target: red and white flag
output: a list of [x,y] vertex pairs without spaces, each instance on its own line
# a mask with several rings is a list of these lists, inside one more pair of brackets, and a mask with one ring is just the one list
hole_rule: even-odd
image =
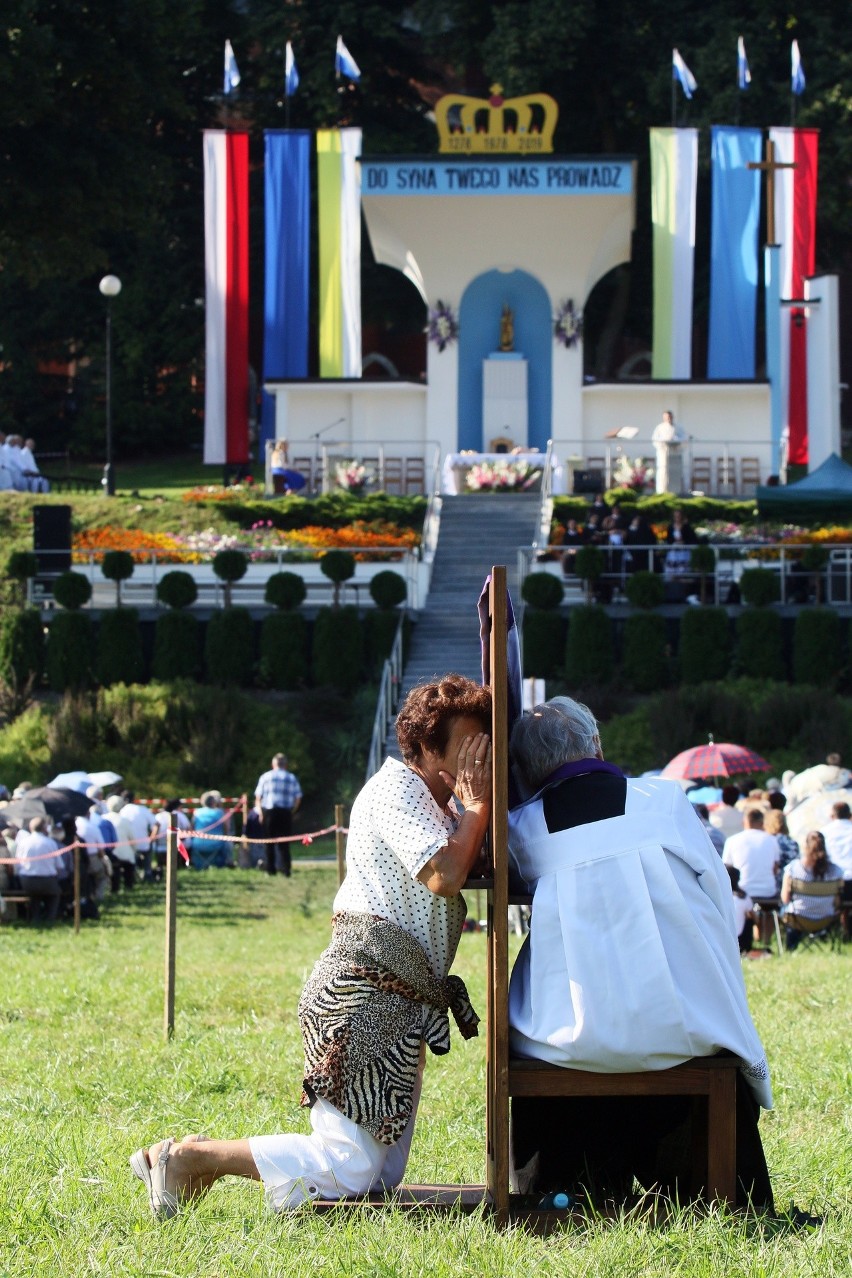
[[[796,166],[777,170],[775,176],[775,217],[776,239],[780,246],[780,283],[783,299],[801,299],[804,295],[804,281],[815,271],[815,258],[818,134],[817,129],[780,127],[770,129],[769,137],[775,146],[775,161]],[[783,423],[789,430],[788,463],[808,464],[807,380],[807,332],[804,308],[794,307],[784,309],[781,321],[781,360]]]
[[206,331],[204,464],[242,464],[248,460],[249,369],[248,364],[248,133],[213,130],[204,132]]

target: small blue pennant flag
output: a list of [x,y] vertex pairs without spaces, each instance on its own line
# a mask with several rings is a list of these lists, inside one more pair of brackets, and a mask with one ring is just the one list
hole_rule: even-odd
[[238,88],[241,79],[233,49],[229,39],[225,42],[224,65],[224,78],[223,91],[226,96]]
[[684,61],[677,48],[674,48],[672,56],[673,78],[679,81],[684,94],[687,99],[691,99],[698,86],[694,76]]
[[290,97],[294,95],[299,85],[300,79],[293,52],[292,44],[289,40],[286,44],[285,61],[285,96]]
[[743,36],[739,36],[737,44],[737,81],[739,90],[744,90],[748,88],[751,82],[751,74],[746,55]]
[[802,66],[801,57],[797,40],[793,40],[791,48],[791,90],[794,95],[801,95],[804,91],[806,84],[806,79]]
[[338,35],[335,58],[335,69],[338,76],[343,75],[354,81],[359,81],[361,74],[360,69],[343,42],[342,37]]

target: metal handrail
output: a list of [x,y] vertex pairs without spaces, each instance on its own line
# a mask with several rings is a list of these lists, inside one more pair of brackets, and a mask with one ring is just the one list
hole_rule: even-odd
[[553,440],[549,438],[546,449],[544,467],[542,472],[539,501],[539,515],[537,529],[533,545],[537,546],[543,541],[549,541],[553,509],[552,485],[553,471]]
[[385,754],[385,743],[390,724],[395,714],[401,683],[403,660],[403,638],[406,613],[403,611],[389,656],[384,662],[377,699],[377,704],[368,756],[366,776],[367,781],[381,767]]

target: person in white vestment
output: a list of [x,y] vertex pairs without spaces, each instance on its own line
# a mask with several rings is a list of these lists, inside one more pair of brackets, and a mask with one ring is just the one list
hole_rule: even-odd
[[[509,813],[509,849],[511,869],[533,895],[531,930],[513,969],[508,1003],[512,1054],[593,1072],[635,1072],[665,1069],[695,1057],[731,1052],[740,1059],[737,1114],[739,1202],[772,1211],[772,1193],[756,1122],[759,1107],[773,1107],[767,1061],[746,1002],[729,876],[698,817],[678,783],[657,778],[630,780],[603,759],[596,721],[588,707],[559,696],[516,721],[511,738],[511,759],[533,796]],[[513,1104],[513,1158],[518,1188],[554,1191],[581,1183],[604,1194],[629,1192],[633,1180],[673,1193],[690,1180],[689,1102],[684,1098],[516,1098]]]
[[674,422],[672,411],[665,410],[661,422],[653,429],[652,438],[656,455],[655,488],[657,493],[671,492],[677,494],[682,493],[684,488],[683,457],[683,445],[687,436]]

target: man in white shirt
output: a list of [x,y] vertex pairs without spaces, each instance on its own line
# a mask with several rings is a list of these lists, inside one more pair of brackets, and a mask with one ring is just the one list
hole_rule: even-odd
[[841,900],[841,918],[844,936],[846,940],[852,939],[852,810],[846,801],[839,801],[833,805],[831,820],[820,830],[824,837],[829,859],[840,868],[843,874],[843,886]]
[[725,840],[742,830],[742,814],[736,809],[736,804],[740,797],[739,789],[733,785],[726,785],[722,791],[722,801],[720,805],[712,810],[710,814],[710,823],[721,832]]
[[33,817],[29,824],[29,834],[20,833],[16,842],[15,856],[18,860],[16,871],[23,890],[30,900],[30,924],[53,923],[57,917],[60,901],[60,891],[58,873],[58,858],[49,854],[58,852],[58,843],[48,835],[50,825],[47,817]]
[[767,833],[763,830],[764,814],[761,809],[753,808],[744,813],[742,831],[726,839],[723,857],[724,864],[733,866],[740,871],[740,887],[756,901],[774,899],[777,895],[775,868],[780,856],[780,847],[775,836]]
[[133,830],[129,821],[123,818],[123,810],[126,805],[123,796],[113,795],[106,802],[107,814],[114,827],[117,843],[108,853],[112,866],[112,891],[117,894],[122,881],[125,889],[130,890],[134,887],[136,876],[136,863],[135,848],[132,842]]
[[157,831],[153,815],[149,809],[143,805],[136,803],[134,793],[128,790],[124,792],[125,803],[120,813],[120,820],[128,825],[135,852],[137,865],[142,869],[144,881],[151,881],[153,877],[151,865],[151,835]]

